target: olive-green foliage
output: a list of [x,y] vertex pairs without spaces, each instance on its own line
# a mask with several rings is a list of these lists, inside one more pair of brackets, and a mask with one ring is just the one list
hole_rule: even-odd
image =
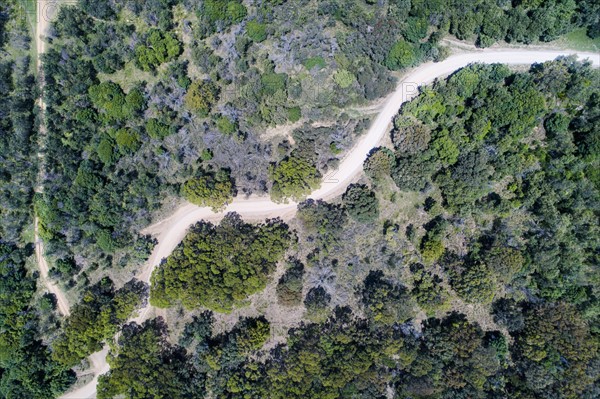
[[53,343],[53,358],[58,362],[68,367],[73,367],[90,354],[101,349],[104,341],[112,337],[129,317],[135,309],[143,306],[147,291],[147,285],[136,280],[132,280],[119,289],[115,291],[113,281],[106,277],[84,293],[82,301],[74,306],[66,322],[62,333]]
[[390,330],[380,331],[377,336],[369,334],[367,323],[361,319],[356,321],[348,309],[338,311],[336,316],[321,324],[305,325],[290,331],[289,346],[287,350],[274,352],[271,359],[262,367],[256,362],[246,362],[229,380],[225,391],[221,397],[267,397],[275,399],[312,398],[316,399],[349,397],[350,393],[364,397],[379,397],[384,394],[386,385],[391,375],[383,372],[392,356],[397,353],[401,344],[395,344]]
[[343,207],[339,205],[331,204],[321,200],[316,201],[309,199],[299,204],[297,216],[311,239],[316,241],[323,249],[327,249],[338,240],[338,238],[342,232],[347,220],[347,215]]
[[154,29],[150,31],[143,44],[139,44],[135,49],[136,65],[140,68],[146,71],[150,71],[155,69],[162,64],[173,60],[180,55],[182,49],[181,44],[174,34],[170,33],[164,33],[157,29]]
[[498,280],[504,283],[508,283],[512,280],[514,275],[522,269],[525,261],[521,252],[517,249],[504,246],[494,246],[489,251],[484,254],[484,261],[495,275]]
[[450,278],[450,283],[452,287],[463,300],[473,303],[491,303],[497,290],[497,285],[495,276],[487,265],[480,261],[468,259],[464,261],[458,260],[453,255],[448,255],[443,261]]
[[232,24],[241,22],[247,16],[247,10],[240,0],[207,0],[202,2],[198,14],[200,18],[199,34],[204,37],[208,36],[220,29],[226,28]]
[[248,318],[243,320],[237,324],[234,330],[237,345],[239,350],[246,353],[260,349],[269,338],[270,336],[270,323],[263,317],[259,318]]
[[413,45],[403,40],[400,40],[391,48],[385,61],[385,64],[389,69],[394,70],[402,69],[413,65],[417,62],[418,56],[415,49]]
[[125,94],[119,85],[113,82],[108,81],[89,87],[89,95],[92,102],[101,115],[109,120],[118,121],[130,119],[144,110],[145,106],[145,100],[142,93],[139,89],[132,89],[129,93]]
[[220,132],[224,134],[229,135],[233,134],[237,129],[236,123],[232,122],[228,117],[224,116],[221,116],[217,119],[216,123],[217,127]]
[[433,318],[426,320],[423,326],[423,336],[420,340],[426,349],[417,350],[407,369],[408,372],[400,377],[396,390],[399,397],[489,397],[494,390],[489,384],[499,378],[501,369],[500,358],[496,349],[487,338],[483,330],[476,324],[468,322],[464,315],[453,313],[440,320]]
[[223,385],[216,388],[219,398],[240,397],[285,399],[290,398],[383,398],[392,386],[398,397],[485,397],[492,394],[494,382],[501,377],[499,354],[492,340],[475,324],[469,323],[463,315],[454,314],[442,320],[430,319],[425,322],[422,334],[418,335],[409,328],[400,328],[396,325],[373,324],[369,321],[356,318],[348,308],[337,308],[332,317],[320,324],[306,324],[290,331],[287,348],[273,350],[265,363],[248,359],[231,369],[229,379],[221,375],[229,369],[219,369],[214,376],[223,380]]
[[213,82],[204,80],[199,80],[192,83],[187,92],[185,99],[185,104],[188,109],[202,117],[208,116],[213,106],[219,100],[219,89]]
[[293,123],[298,121],[300,120],[302,116],[301,109],[300,107],[290,107],[292,108],[288,108],[288,114],[287,116],[289,121]]
[[152,273],[151,302],[154,306],[165,307],[172,306],[180,302],[187,308],[191,309],[203,306],[219,312],[229,312],[236,306],[242,305],[248,296],[264,289],[269,278],[290,242],[290,235],[287,225],[278,220],[272,220],[263,224],[255,225],[244,223],[237,214],[228,214],[218,227],[206,222],[197,223],[166,261]]
[[361,223],[367,223],[376,220],[379,215],[379,203],[374,192],[365,185],[355,184],[351,184],[347,189],[342,198],[343,203],[346,210],[351,217]]
[[230,174],[228,170],[222,169],[216,172],[204,171],[200,171],[197,176],[186,181],[182,186],[182,192],[185,198],[192,203],[199,206],[208,206],[216,211],[224,209],[227,204],[233,199],[234,189]]
[[251,20],[246,25],[246,31],[249,38],[255,42],[260,42],[264,41],[267,37],[267,25],[259,22],[255,20]]
[[303,61],[303,63],[306,68],[306,69],[311,70],[316,67],[318,67],[318,69],[324,68],[326,65],[324,58],[320,56],[316,56],[316,57],[307,58],[307,59]]
[[276,290],[278,301],[281,304],[285,306],[298,306],[302,301],[304,266],[301,262],[296,259],[291,259],[287,262],[288,268],[279,281]]
[[441,217],[437,217],[425,225],[427,232],[422,238],[420,247],[422,256],[424,261],[430,264],[436,262],[444,254],[445,248],[442,241],[448,222]]
[[122,395],[134,399],[154,398],[167,399],[202,398],[204,394],[204,379],[201,373],[193,373],[190,359],[182,348],[170,344],[167,338],[167,328],[161,318],[146,321],[141,326],[134,323],[128,324],[123,330],[119,337],[118,344],[111,352],[108,360],[111,367],[110,372],[101,376],[98,381],[97,394],[99,399],[108,399]]
[[429,313],[435,312],[441,310],[445,310],[450,306],[449,299],[449,295],[445,288],[441,285],[442,280],[436,275],[426,270],[424,266],[420,264],[412,264],[410,268],[413,275],[413,287],[411,291],[411,295],[422,309]]
[[139,148],[141,144],[140,142],[138,133],[130,129],[124,128],[117,130],[113,133],[115,141],[118,147],[121,154],[135,153]]
[[340,88],[345,89],[351,86],[356,80],[355,76],[350,72],[347,70],[341,69],[343,70],[338,70],[333,76],[333,78],[336,83]]
[[113,164],[118,158],[115,150],[113,141],[110,137],[106,137],[101,140],[96,149],[98,157],[105,165],[109,166]]
[[[598,128],[598,113],[600,93],[599,72],[568,57],[536,65],[526,72],[516,73],[501,65],[474,65],[461,70],[430,88],[424,88],[417,98],[403,106],[402,115],[397,118],[394,134],[397,156],[391,175],[397,186],[404,190],[440,189],[442,197],[441,206],[463,225],[468,219],[480,226],[482,220],[493,221],[492,243],[483,244],[479,252],[450,281],[462,296],[468,297],[470,289],[480,300],[489,301],[497,283],[520,285],[549,300],[563,300],[584,305],[592,315],[597,300],[588,281],[595,259],[597,226],[588,222],[598,203],[598,192],[594,178],[599,161],[591,153]],[[421,248],[428,261],[435,261],[442,252],[441,240],[425,236]]]
[[436,262],[440,257],[444,254],[445,248],[442,241],[440,237],[435,237],[425,236],[421,243],[421,253],[423,260],[429,264]]
[[534,397],[552,395],[556,397],[575,398],[594,396],[594,384],[596,391],[600,378],[598,373],[594,372],[592,363],[598,361],[599,348],[598,341],[592,338],[589,327],[572,305],[561,303],[548,303],[528,306],[524,313],[524,328],[511,333],[516,340],[512,351],[516,366],[512,372],[511,387],[524,396],[528,395]]
[[304,300],[304,304],[306,308],[306,317],[313,322],[320,323],[326,320],[330,315],[331,309],[330,311],[329,305],[331,301],[331,296],[323,287],[319,286],[318,287],[314,287],[309,290]]
[[391,324],[396,323],[400,324],[405,322],[414,316],[413,304],[407,289],[401,285],[385,277],[382,271],[371,271],[364,281],[361,296],[365,311],[366,316],[371,319],[376,323]]
[[173,133],[172,127],[165,123],[157,119],[153,118],[148,120],[145,125],[145,129],[147,133],[150,137],[154,139],[161,140]]
[[261,76],[261,86],[262,84],[261,93],[264,96],[272,96],[279,92],[283,92],[286,90],[287,76],[286,74],[281,74],[275,73],[269,72],[271,73],[266,73]]
[[282,202],[291,199],[299,201],[306,197],[310,192],[319,187],[321,176],[319,171],[314,164],[294,153],[293,153],[270,168],[269,174],[273,184],[271,191],[271,198],[277,202]]
[[417,154],[427,149],[431,139],[431,133],[429,128],[418,121],[408,118],[397,117],[394,122],[395,129],[392,132],[392,140],[397,153]]
[[[23,230],[28,225],[31,218],[31,203],[33,199],[33,190],[37,173],[37,166],[36,141],[33,110],[36,89],[35,80],[31,74],[29,57],[18,56],[14,61],[2,46],[4,37],[1,29],[4,22],[8,23],[14,15],[0,5],[0,50],[0,112],[2,116],[0,122],[0,187],[0,236],[7,240],[18,241]],[[14,35],[20,34],[15,31]]]
[[193,316],[192,321],[186,324],[179,340],[179,344],[187,348],[194,340],[197,344],[202,343],[212,335],[212,327],[214,323],[214,316],[212,311],[204,311],[198,316]]
[[0,241],[0,397],[9,398],[25,398],[42,399],[59,396],[75,379],[73,373],[51,358],[49,349],[39,339],[37,328],[40,328],[37,312],[32,302],[36,289],[35,279],[28,273],[25,267],[25,258],[31,254],[11,244]]
[[375,182],[381,179],[382,177],[390,175],[394,164],[394,153],[387,148],[383,147],[378,147],[370,151],[368,158],[365,161],[363,167],[366,174]]

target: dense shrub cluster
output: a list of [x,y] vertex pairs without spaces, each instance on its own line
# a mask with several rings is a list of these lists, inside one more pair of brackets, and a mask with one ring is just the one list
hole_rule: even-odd
[[193,227],[176,249],[152,275],[151,302],[154,306],[167,307],[180,303],[190,309],[203,306],[219,312],[229,312],[236,306],[242,305],[248,296],[264,289],[269,278],[290,243],[291,238],[287,225],[278,220],[271,220],[259,225],[245,224],[237,214],[228,214],[218,226],[205,222],[201,222]]

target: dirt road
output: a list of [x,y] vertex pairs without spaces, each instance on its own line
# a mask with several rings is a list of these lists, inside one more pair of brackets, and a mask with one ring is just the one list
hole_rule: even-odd
[[[43,93],[44,86],[44,82],[41,57],[45,52],[46,48],[46,43],[43,37],[47,34],[50,24],[50,20],[54,15],[56,10],[55,6],[56,2],[49,2],[39,1],[37,4],[38,8],[36,18],[36,50],[37,54],[36,65],[40,87],[40,94]],[[36,216],[34,223],[35,223],[35,232],[34,236],[36,257],[42,281],[49,292],[55,295],[59,312],[64,316],[69,316],[70,314],[68,301],[62,290],[53,282],[48,277],[49,268],[44,256],[44,248],[43,243],[38,234],[39,230],[38,219]],[[38,104],[40,109],[40,125],[38,142],[42,143],[46,132],[44,122],[44,116],[46,109],[46,105],[41,94],[38,100]],[[40,169],[36,191],[38,193],[43,192],[43,164],[44,166],[42,151],[38,151]]]
[[[600,64],[600,55],[573,51],[558,51],[494,49],[454,55],[439,63],[426,63],[408,72],[398,85],[395,91],[386,100],[384,106],[368,131],[342,160],[338,169],[325,177],[321,187],[309,196],[314,199],[331,199],[342,193],[348,185],[361,174],[363,163],[371,149],[377,146],[388,130],[391,122],[403,103],[411,99],[418,94],[418,87],[431,82],[471,63],[503,63],[513,65],[529,64],[552,60],[559,56],[574,54],[582,58],[589,58],[597,68]],[[148,228],[143,232],[155,236],[158,242],[145,266],[136,277],[142,281],[149,282],[152,271],[163,259],[167,257],[182,240],[188,228],[193,224],[201,220],[219,221],[227,212],[237,212],[246,220],[254,221],[277,217],[289,219],[296,215],[296,203],[281,204],[274,203],[267,197],[255,197],[246,199],[236,198],[223,212],[215,213],[209,208],[202,208],[190,204],[182,206],[170,217]],[[63,396],[64,399],[86,399],[95,397],[96,379],[71,394]],[[133,321],[141,322],[146,319],[151,312],[151,308],[148,304]],[[109,370],[105,364],[102,370]]]
[[[391,122],[402,104],[418,95],[418,87],[431,82],[471,63],[501,63],[514,65],[527,64],[552,60],[559,56],[573,54],[590,59],[596,67],[600,65],[600,54],[580,53],[569,51],[551,51],[505,50],[497,49],[454,55],[442,62],[423,64],[407,73],[395,90],[387,99],[383,108],[368,131],[342,160],[337,170],[325,176],[321,187],[312,193],[308,198],[319,199],[332,199],[343,193],[348,185],[361,174],[363,163],[371,149],[377,146],[388,130]],[[237,212],[246,220],[263,220],[267,218],[280,217],[287,220],[295,215],[297,203],[279,204],[272,202],[269,197],[252,197],[245,199],[237,197],[223,212],[215,213],[209,208],[203,208],[188,204],[183,206],[167,219],[148,228],[143,232],[154,236],[158,239],[158,243],[144,269],[137,277],[142,280],[148,282],[153,268],[159,264],[163,258],[167,257],[182,240],[189,226],[201,220],[219,221],[227,212]]]

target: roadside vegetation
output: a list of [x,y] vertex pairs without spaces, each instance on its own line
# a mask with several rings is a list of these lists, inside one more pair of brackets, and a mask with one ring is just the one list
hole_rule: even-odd
[[[600,9],[596,1],[533,1],[269,0],[141,1],[83,0],[63,6],[48,33],[48,51],[43,60],[46,135],[38,137],[40,123],[31,36],[26,14],[32,3],[6,0],[0,3],[0,397],[44,399],[61,396],[85,371],[87,356],[108,344],[111,371],[98,380],[98,397],[239,398],[453,398],[514,397],[591,398],[599,396],[598,223],[600,180],[600,74],[588,65],[568,58],[533,66],[520,73],[501,65],[471,65],[426,88],[395,117],[390,146],[374,149],[364,165],[365,175],[332,202],[305,200],[369,126],[370,115],[359,110],[387,95],[395,87],[398,71],[449,56],[441,41],[447,34],[485,48],[500,41],[525,44],[574,39],[583,46],[598,40]],[[265,195],[278,202],[299,201],[297,217],[285,223],[277,218],[253,225],[230,213],[218,224],[199,222],[151,276],[152,287],[131,278],[148,259],[156,240],[140,233],[168,207],[184,201],[222,211],[236,196]],[[43,291],[33,264],[32,221],[36,215],[50,265],[50,274],[74,301],[69,318],[58,318],[55,297]],[[149,301],[168,317],[127,323]],[[179,331],[168,324],[174,314],[182,326]]]

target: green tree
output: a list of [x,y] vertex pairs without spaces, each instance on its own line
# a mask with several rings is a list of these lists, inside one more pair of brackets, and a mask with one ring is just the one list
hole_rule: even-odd
[[259,350],[269,338],[271,333],[270,330],[270,323],[263,317],[258,318],[248,318],[244,319],[237,324],[235,328],[236,343],[237,343],[239,349],[243,352],[247,352]]
[[414,48],[411,44],[403,40],[400,40],[391,48],[385,60],[385,66],[392,70],[397,70],[409,67],[415,64],[418,57]]
[[264,41],[267,37],[267,25],[259,22],[255,20],[250,20],[246,25],[246,31],[250,39],[255,42],[260,42]]
[[324,322],[329,316],[331,311],[329,307],[331,300],[330,294],[322,287],[318,286],[319,287],[314,287],[309,290],[304,300],[304,304],[306,308],[306,316],[312,321],[318,323]]
[[224,209],[233,199],[234,189],[229,170],[221,169],[216,172],[200,171],[197,177],[191,178],[182,185],[182,191],[185,198],[192,203],[199,206],[208,206],[217,211]]
[[185,99],[186,107],[191,111],[198,114],[199,116],[204,117],[209,114],[213,106],[219,100],[219,91],[217,86],[210,81],[204,80],[200,80],[192,83],[187,92]]
[[247,297],[264,289],[270,276],[274,271],[278,262],[289,245],[291,237],[287,225],[277,220],[257,225],[243,223],[238,214],[228,214],[218,227],[204,221],[192,227],[184,239],[162,265],[152,273],[151,303],[156,306],[167,307],[180,303],[188,309],[197,308],[203,306],[218,312],[230,312],[234,307],[243,305]]
[[271,194],[271,198],[277,202],[283,202],[290,198],[298,202],[320,185],[321,174],[313,164],[294,153],[292,154],[270,168],[269,175],[273,183]]
[[370,272],[364,281],[362,291],[362,302],[365,307],[365,312],[367,316],[375,322],[384,324],[403,323],[414,316],[413,304],[406,288],[386,278],[381,270]]
[[364,163],[363,168],[365,172],[372,180],[376,182],[380,180],[385,176],[390,176],[394,162],[394,155],[392,151],[384,147],[377,147],[370,152]]
[[351,184],[347,189],[342,198],[344,206],[351,217],[359,222],[364,223],[372,222],[378,218],[379,214],[379,203],[374,192],[365,185],[355,184]]
[[332,76],[335,82],[340,88],[345,89],[351,86],[356,80],[355,76],[350,72],[347,70],[343,69],[335,72],[336,73]]
[[144,322],[141,326],[134,323],[128,324],[123,330],[119,337],[118,344],[110,353],[108,359],[111,368],[110,372],[99,377],[97,393],[99,399],[108,399],[123,395],[133,399],[154,398],[168,399],[201,398],[204,394],[203,375],[197,373],[193,376],[190,361],[182,349],[169,343],[167,339],[167,328],[162,319],[154,319]]
[[287,262],[288,268],[281,278],[279,280],[276,290],[278,301],[281,304],[285,306],[297,306],[301,304],[302,300],[304,269],[304,265],[296,259],[291,259]]
[[445,288],[441,285],[442,281],[440,277],[426,270],[424,266],[420,264],[411,264],[410,269],[413,274],[413,288],[411,291],[411,296],[415,299],[419,306],[429,314],[430,313],[442,310],[446,310],[450,307],[449,294]]
[[136,65],[140,68],[146,71],[152,71],[162,64],[173,60],[180,55],[182,49],[181,44],[175,36],[171,33],[164,33],[157,29],[152,29],[146,37],[144,44],[138,44],[135,49]]

